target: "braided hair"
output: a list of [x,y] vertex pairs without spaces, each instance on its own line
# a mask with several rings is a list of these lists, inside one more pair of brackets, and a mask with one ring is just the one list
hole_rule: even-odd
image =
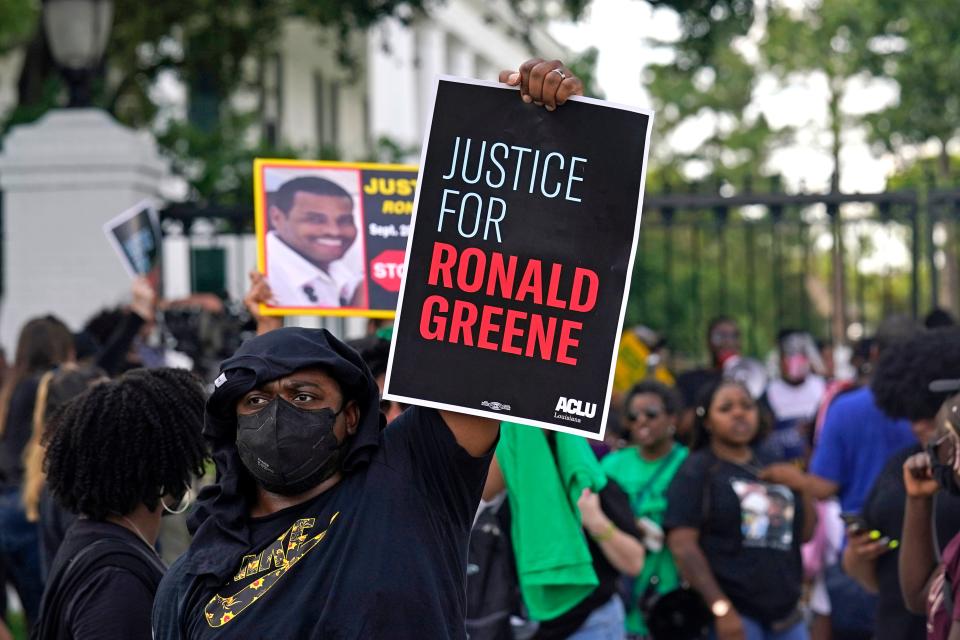
[[152,510],[158,506],[163,495],[181,496],[192,476],[201,476],[207,454],[202,435],[204,398],[200,382],[186,370],[162,369],[133,369],[117,379],[94,386],[72,400],[59,411],[48,426],[45,468],[49,489],[67,510],[101,520],[110,514],[121,515],[132,512],[141,502]]

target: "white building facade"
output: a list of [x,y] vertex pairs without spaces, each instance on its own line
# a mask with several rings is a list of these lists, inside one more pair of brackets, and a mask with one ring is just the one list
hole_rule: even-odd
[[[260,130],[251,132],[253,142],[260,134],[276,145],[296,148],[300,157],[354,161],[376,159],[384,141],[407,162],[416,164],[431,105],[435,78],[439,73],[496,81],[500,69],[514,69],[528,57],[565,58],[562,47],[539,26],[522,33],[508,0],[448,0],[430,5],[429,14],[385,20],[369,30],[353,34],[347,48],[355,63],[347,67],[338,62],[338,40],[334,33],[294,19],[287,23],[276,55],[264,66],[260,100],[241,94],[234,98],[239,108],[260,104]],[[247,273],[257,265],[254,237],[214,233],[213,226],[197,223],[187,238],[172,225],[164,245],[164,297],[173,300],[197,291],[199,282],[213,278],[234,300],[242,297],[247,287]],[[93,297],[80,286],[58,286],[48,302],[29,282],[15,305],[5,298],[1,341],[10,354],[22,317],[69,307],[67,320],[73,329],[105,304],[122,302],[129,286],[116,256],[92,236],[101,233],[97,227],[90,235],[82,262],[70,268],[90,268],[92,273],[118,273],[118,278],[98,279],[105,289]],[[0,112],[15,99],[15,80],[22,57],[16,51],[0,61]],[[19,195],[6,193],[4,216],[36,232],[19,234],[30,238],[44,230],[37,226],[52,224],[23,209],[14,211]],[[10,261],[33,251],[11,236],[18,227],[8,228],[4,246],[19,248],[5,255],[4,277],[27,278],[37,268],[19,269]],[[364,333],[365,319],[319,321],[305,318],[296,320],[300,325],[321,324],[349,337]],[[105,221],[134,202],[132,194],[117,199],[115,210],[101,211]],[[142,193],[162,195],[170,181],[157,177]],[[174,112],[185,114],[186,90],[173,92],[182,103]],[[8,172],[0,181],[14,186],[11,164],[0,163]],[[48,198],[65,200],[53,185]],[[60,255],[55,247],[46,247],[54,255]]]
[[[507,1],[452,0],[432,6],[429,16],[416,18],[405,23],[398,19],[387,19],[349,44],[357,65],[350,69],[337,62],[335,35],[295,20],[287,24],[279,54],[271,62],[265,78],[264,126],[275,132],[277,141],[304,150],[303,156],[318,159],[370,160],[382,139],[404,151],[403,162],[416,163],[431,108],[435,79],[440,73],[496,81],[500,70],[513,69],[529,57],[565,58],[565,50],[540,27],[528,34],[530,47],[515,29],[516,18]],[[247,287],[246,274],[256,265],[256,248],[253,236],[201,235],[197,238],[168,237],[165,246],[165,282],[167,298],[183,297],[192,291],[197,260],[191,259],[191,251],[215,249],[223,254],[225,286],[231,297],[240,298]],[[299,318],[296,324],[321,324],[349,336],[363,334],[365,320]]]

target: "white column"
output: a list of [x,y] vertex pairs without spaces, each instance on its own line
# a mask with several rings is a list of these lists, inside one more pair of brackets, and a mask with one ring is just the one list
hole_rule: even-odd
[[256,237],[250,233],[243,235],[231,235],[224,238],[224,245],[226,252],[226,269],[227,291],[232,299],[242,299],[246,294],[249,288],[249,272],[256,269]]
[[496,67],[483,57],[478,56],[477,59],[476,72],[476,76],[478,79],[490,81],[497,81],[501,69],[496,68]]
[[417,93],[418,107],[418,119],[421,131],[425,131],[427,119],[432,107],[433,93],[436,76],[447,73],[446,65],[447,49],[447,34],[430,21],[425,21],[418,26],[418,51],[419,67],[418,72],[419,84]]
[[176,232],[166,235],[163,241],[163,279],[164,297],[172,300],[187,297],[191,294],[191,259],[189,241],[187,237],[183,235],[182,231],[178,230]]
[[449,51],[448,57],[449,59],[450,74],[458,76],[472,78],[476,76],[477,67],[476,62],[476,57],[470,49],[461,41],[452,37],[448,43]]
[[415,40],[413,31],[395,19],[383,20],[378,28],[368,32],[368,86],[370,105],[370,127],[373,140],[385,135],[404,145],[418,144],[421,133],[416,112],[416,101],[412,99],[411,92],[418,85],[414,66]]
[[149,134],[137,133],[115,122],[107,113],[96,109],[52,110],[38,122],[14,128],[4,141],[4,150],[0,158],[0,187],[3,191],[5,234],[3,240],[5,293],[0,316],[0,340],[10,355],[22,324],[32,316],[55,312],[74,330],[100,308],[117,304],[128,295],[131,282],[101,230],[103,223],[145,197],[155,197],[167,168]]

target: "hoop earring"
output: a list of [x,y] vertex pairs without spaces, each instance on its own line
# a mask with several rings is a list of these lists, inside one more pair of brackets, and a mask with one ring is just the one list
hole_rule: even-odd
[[193,491],[191,487],[187,486],[183,496],[175,509],[172,508],[167,505],[163,497],[161,496],[160,501],[163,508],[166,512],[172,515],[180,515],[186,512],[193,504],[194,500]]

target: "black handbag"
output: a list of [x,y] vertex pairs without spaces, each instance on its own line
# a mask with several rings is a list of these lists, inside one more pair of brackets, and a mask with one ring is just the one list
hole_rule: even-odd
[[679,587],[663,594],[657,591],[659,580],[655,575],[638,601],[638,607],[643,617],[650,635],[655,640],[701,640],[708,637],[713,619],[713,615],[699,593],[684,583]]
[[[651,637],[655,640],[701,640],[708,637],[714,620],[714,616],[701,595],[694,589],[684,582],[677,588],[663,594],[659,593],[657,589],[659,581],[657,577],[653,576],[643,594],[639,597],[637,605],[642,614]],[[708,521],[711,499],[710,487],[719,463],[715,461],[706,471],[701,506],[704,527]]]

